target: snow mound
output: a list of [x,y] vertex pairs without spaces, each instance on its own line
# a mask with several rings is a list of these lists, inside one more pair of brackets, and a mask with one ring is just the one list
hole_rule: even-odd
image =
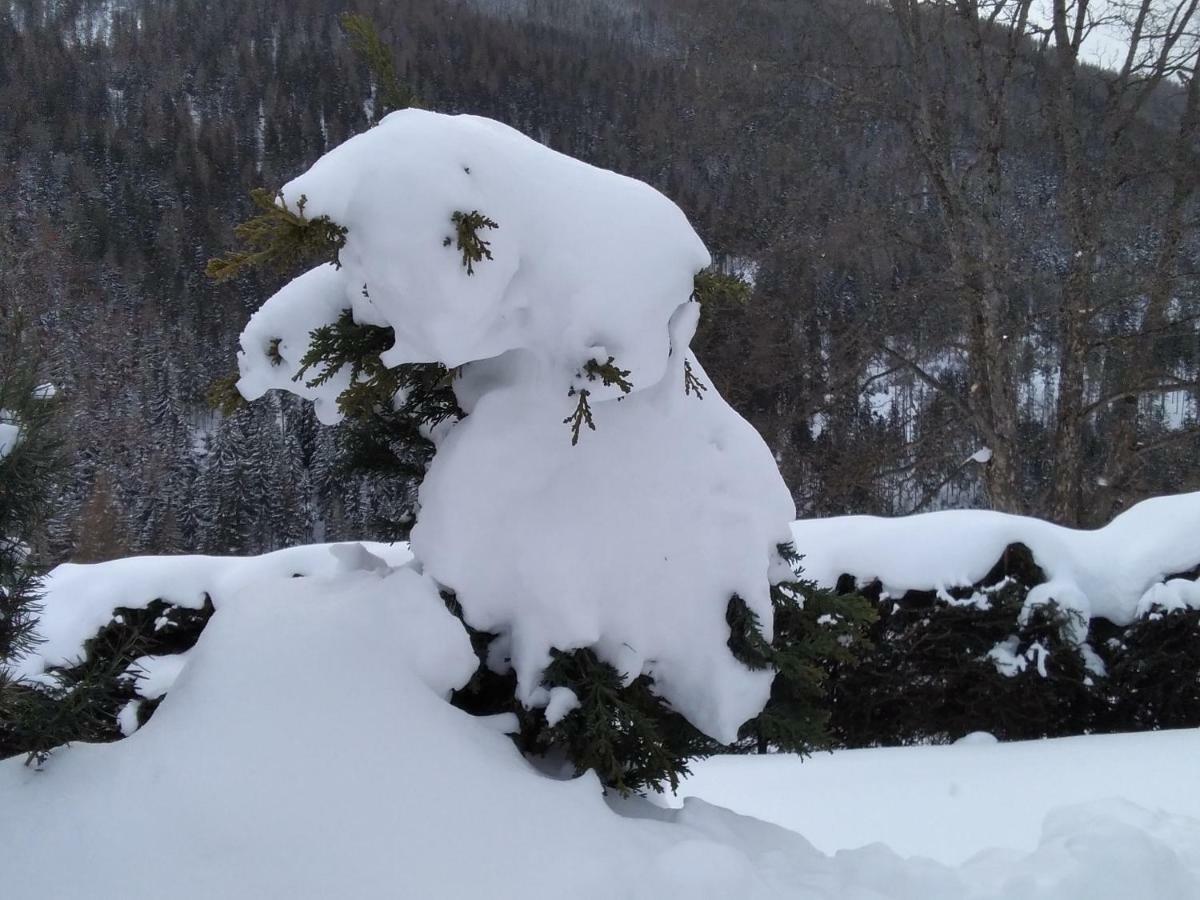
[[41,612],[37,624],[38,645],[35,652],[15,661],[14,675],[34,678],[50,667],[70,665],[83,656],[85,643],[111,621],[116,608],[144,609],[157,600],[186,608],[201,609],[208,597],[217,608],[229,597],[237,596],[248,583],[275,576],[331,575],[343,569],[338,554],[341,547],[359,548],[398,567],[412,558],[407,543],[386,544],[369,542],[364,545],[306,545],[251,557],[227,557],[194,555],[130,557],[96,564],[62,564],[51,571],[42,582]]
[[[470,717],[444,700],[448,691],[466,682],[477,662],[462,625],[448,613],[433,582],[410,567],[293,577],[283,569],[258,572],[225,595],[174,685],[149,723],[123,742],[59,749],[39,773],[12,759],[0,764],[0,846],[4,848],[5,900],[85,896],[103,900],[158,898],[169,883],[172,898],[391,898],[396,896],[523,898],[809,898],[813,900],[947,900],[1027,897],[1066,900],[1147,896],[1175,900],[1200,896],[1197,821],[1155,813],[1125,803],[1052,810],[1035,850],[990,850],[962,867],[903,857],[879,844],[826,857],[798,834],[690,798],[673,811],[637,799],[605,801],[594,777],[563,781],[541,775],[522,759],[494,721]],[[858,780],[828,779],[823,793],[788,794],[794,773],[807,774],[810,764],[769,758],[778,796],[789,796],[791,807],[833,817],[854,809],[869,827],[875,813],[893,815]],[[901,749],[877,757],[872,783],[897,783],[896,754],[925,753]],[[936,817],[936,796],[905,807],[906,827]],[[993,778],[995,756],[967,766],[977,784]],[[1016,762],[1025,774],[1037,771],[1039,743]],[[1091,777],[1130,771],[1125,753]],[[933,748],[971,754],[1003,754],[1004,747]]]
[[975,584],[987,575],[1010,544],[1025,544],[1049,580],[1029,591],[1027,606],[1055,600],[1059,605],[1079,612],[1086,619],[1101,617],[1123,626],[1155,606],[1200,608],[1200,586],[1188,579],[1163,580],[1200,564],[1200,498],[1200,492],[1148,499],[1134,506],[1103,527],[1092,531],[1069,529],[1036,519],[987,511],[943,511],[889,519],[869,516],[851,516],[797,521],[791,526],[807,577],[831,588],[842,574],[853,575],[861,585],[878,579],[887,595],[898,596],[910,590],[944,590]]
[[[455,370],[452,386],[466,419],[437,431],[437,454],[423,483],[412,545],[425,573],[456,594],[467,624],[498,635],[496,662],[516,671],[518,698],[529,707],[545,706],[550,697],[542,682],[553,652],[589,647],[630,680],[649,674],[655,690],[701,730],[726,743],[766,704],[774,672],[748,670],[729,651],[726,609],[737,594],[771,635],[770,584],[792,576],[777,548],[788,541],[795,506],[764,441],[717,394],[688,348],[700,315],[692,296],[695,274],[711,262],[707,250],[676,205],[647,185],[557,153],[495,121],[404,109],[328,153],[283,189],[281,202],[311,218],[324,216],[348,230],[338,266],[324,265],[289,283],[255,314],[242,337],[239,390],[251,400],[270,389],[290,390],[313,401],[322,420],[334,421],[347,372],[315,388],[293,381],[312,330],[349,309],[358,323],[392,327],[395,344],[379,355],[385,365],[437,362]],[[462,241],[466,216],[487,253]]]

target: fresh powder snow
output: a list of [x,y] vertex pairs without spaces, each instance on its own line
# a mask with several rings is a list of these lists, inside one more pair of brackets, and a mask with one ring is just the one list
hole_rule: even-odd
[[448,613],[433,582],[409,564],[378,566],[384,548],[368,546],[361,555],[320,547],[242,560],[187,561],[194,579],[169,578],[176,560],[133,560],[86,567],[93,590],[132,601],[173,581],[185,597],[212,587],[216,611],[149,724],[119,743],[62,747],[39,772],[15,758],[0,763],[0,846],[5,847],[5,897],[15,900],[84,896],[100,899],[171,898],[386,898],[399,896],[515,898],[809,898],[813,900],[1078,900],[1200,897],[1200,817],[1193,769],[1200,731],[1001,744],[843,752],[802,761],[792,756],[720,758],[699,764],[676,810],[635,798],[606,801],[594,776],[558,781],[534,769],[503,734],[503,723],[474,718],[447,703],[447,692],[468,680],[477,662],[462,625]]

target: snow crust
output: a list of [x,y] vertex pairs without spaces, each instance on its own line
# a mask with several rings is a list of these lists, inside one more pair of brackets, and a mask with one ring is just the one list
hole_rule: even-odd
[[1069,529],[1036,519],[986,511],[941,511],[891,519],[867,516],[850,516],[796,521],[792,527],[797,549],[804,557],[805,576],[831,587],[843,573],[853,574],[861,585],[879,579],[885,592],[896,597],[910,590],[941,590],[974,584],[986,575],[1011,543],[1025,544],[1049,580],[1029,591],[1027,606],[1053,601],[1079,612],[1085,620],[1101,616],[1123,626],[1157,606],[1200,608],[1200,585],[1188,579],[1164,579],[1200,565],[1200,492],[1148,499],[1128,509],[1106,526],[1092,531]]
[[[475,719],[446,703],[447,692],[467,681],[477,662],[464,629],[447,611],[433,582],[412,566],[349,570],[326,548],[339,570],[294,579],[285,567],[260,567],[223,596],[177,680],[147,725],[118,743],[60,748],[39,773],[15,758],[0,763],[0,847],[4,848],[5,900],[85,896],[103,900],[160,899],[166,884],[175,900],[221,897],[229,900],[423,897],[556,898],[805,898],[809,900],[1089,900],[1140,897],[1186,900],[1200,896],[1200,798],[1188,790],[1200,739],[1197,731],[1042,742],[851,752],[801,762],[793,757],[717,759],[703,765],[684,789],[804,828],[821,850],[795,832],[688,797],[677,810],[636,799],[606,802],[593,776],[565,781],[544,776],[522,759],[494,719]],[[1135,801],[1097,801],[1109,789]]]
[[[691,298],[694,275],[711,260],[677,205],[641,182],[583,164],[488,119],[404,109],[328,153],[282,190],[283,202],[311,217],[326,216],[349,230],[338,268],[326,264],[289,283],[255,314],[242,337],[239,390],[250,399],[276,388],[311,399],[324,422],[337,419],[336,397],[347,385],[345,372],[317,389],[292,381],[313,329],[350,308],[356,322],[393,327],[396,342],[379,357],[387,365],[438,362],[456,370],[453,387],[466,418],[434,435],[439,449],[423,484],[412,545],[425,573],[456,594],[468,625],[500,635],[495,666],[516,671],[518,698],[530,707],[546,706],[549,696],[541,681],[553,649],[591,648],[631,680],[647,672],[656,690],[701,730],[725,742],[767,702],[773,672],[747,670],[727,648],[726,606],[735,593],[756,613],[768,638],[773,624],[769,585],[791,574],[777,552],[796,510],[762,438],[721,399],[688,349],[700,313]],[[497,227],[476,229],[491,254],[466,270],[453,215],[486,215]],[[592,420],[573,435],[566,423],[584,399]],[[594,370],[608,363],[622,371],[626,384]]]

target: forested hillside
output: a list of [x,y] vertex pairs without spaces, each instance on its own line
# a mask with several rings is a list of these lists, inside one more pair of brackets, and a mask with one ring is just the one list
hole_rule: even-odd
[[405,82],[429,109],[491,115],[567,153],[648,181],[680,204],[725,268],[753,282],[749,301],[709,305],[694,347],[723,394],[767,438],[803,515],[984,506],[1047,515],[1066,524],[1098,523],[1147,494],[1197,488],[1200,271],[1196,56],[1167,51],[1107,72],[1048,57],[1037,37],[921,13],[906,2],[653,0],[641,3],[265,0],[254,3],[13,0],[0,6],[0,326],[28,318],[45,372],[64,394],[72,461],[43,556],[91,560],[137,552],[254,552],[308,540],[403,536],[413,508],[413,484],[353,466],[349,428],[324,429],[295,397],[270,397],[224,416],[206,400],[212,384],[235,370],[236,339],[249,314],[281,282],[250,276],[219,285],[205,279],[204,262],[232,244],[232,225],[250,213],[249,189],[278,187],[330,148],[376,122],[375,86],[338,25],[348,7],[375,20]]

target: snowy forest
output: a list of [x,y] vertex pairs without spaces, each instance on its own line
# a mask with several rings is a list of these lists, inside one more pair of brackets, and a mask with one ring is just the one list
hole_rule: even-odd
[[[1052,80],[1031,46],[1018,46],[1006,84],[977,85],[967,35],[944,34],[920,72],[901,60],[887,10],[854,2],[491,3],[445,1],[367,5],[407,85],[432,108],[492,115],[568,154],[646,180],[679,202],[724,268],[753,285],[747,300],[707,309],[696,345],[719,388],[771,445],[802,517],[853,512],[889,515],[974,505],[1047,516],[1065,525],[1099,525],[1145,496],[1197,486],[1197,271],[1195,103],[1169,74],[1137,73],[1115,98],[1099,70],[1080,64],[1073,102],[1089,113],[1077,135],[1086,161],[1067,167]],[[47,561],[105,559],[132,552],[256,552],[313,540],[406,535],[414,492],[357,464],[344,429],[320,430],[304,405],[282,396],[223,415],[207,399],[213,385],[233,372],[235,339],[259,296],[277,286],[269,272],[218,285],[205,278],[203,263],[226,247],[255,187],[277,188],[310,160],[376,120],[371,79],[337,25],[341,6],[318,1],[232,3],[7,2],[0,11],[3,180],[1,306],[24,311],[44,352],[44,376],[65,394],[73,452],[43,553]],[[1103,212],[1082,229],[1064,200],[1066,187]],[[956,220],[950,190],[980,200],[981,221]],[[913,137],[923,108],[942,145],[925,154]],[[986,330],[972,316],[984,284],[996,296]],[[1078,279],[1091,286],[1086,311],[1064,293]],[[999,104],[1003,135],[988,135],[990,104]],[[994,258],[985,277],[963,261],[986,258],[979,241]],[[947,170],[964,176],[939,194]],[[899,103],[899,84],[921,90]]]

